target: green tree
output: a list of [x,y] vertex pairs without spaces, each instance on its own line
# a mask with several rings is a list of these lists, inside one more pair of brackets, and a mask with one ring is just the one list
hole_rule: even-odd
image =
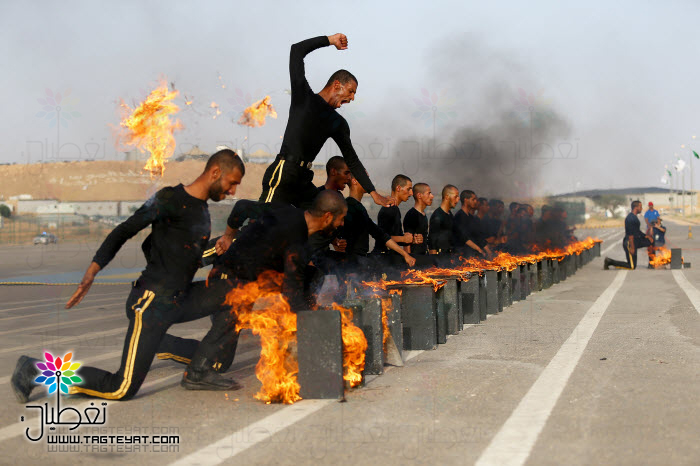
[[8,206],[4,204],[0,204],[0,216],[7,218],[9,218],[11,215],[11,210]]
[[617,194],[603,194],[601,195],[597,195],[592,198],[595,204],[604,209],[612,211],[613,217],[616,217],[615,210],[618,206],[623,206],[627,203],[627,199],[625,196]]

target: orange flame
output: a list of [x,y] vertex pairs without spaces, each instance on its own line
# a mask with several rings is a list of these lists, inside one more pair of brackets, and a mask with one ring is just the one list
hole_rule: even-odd
[[259,127],[264,125],[266,121],[266,117],[269,116],[276,119],[278,114],[270,103],[270,97],[266,96],[261,100],[254,103],[243,111],[243,113],[237,124],[252,127]]
[[123,115],[120,124],[122,129],[118,137],[118,144],[126,148],[137,148],[142,154],[147,152],[151,155],[143,169],[150,172],[152,176],[162,176],[165,169],[165,162],[174,152],[176,144],[173,131],[182,129],[182,125],[179,120],[173,121],[171,116],[179,112],[179,107],[171,101],[178,96],[178,91],[168,91],[166,82],[161,82],[158,88],[152,91],[146,99],[134,109],[122,101],[121,106]]
[[[261,340],[261,350],[260,359],[256,366],[256,375],[262,384],[260,391],[255,395],[256,399],[269,403],[282,403],[291,404],[301,399],[299,392],[300,387],[297,381],[298,363],[296,356],[290,350],[290,346],[296,342],[297,319],[284,296],[280,293],[283,274],[272,271],[266,271],[260,275],[256,281],[236,287],[227,294],[225,304],[231,306],[238,319],[236,330],[251,329],[255,335],[259,335]],[[261,298],[264,309],[253,310],[253,305]]]
[[362,330],[353,324],[353,313],[351,309],[333,303],[331,307],[341,313],[342,328],[341,329],[343,345],[343,366],[344,372],[343,379],[352,387],[357,387],[362,381],[362,372],[364,368],[366,352],[368,345],[366,338]]
[[392,307],[392,300],[389,296],[381,299],[382,324],[383,338],[383,348],[385,355],[387,352],[386,344],[390,335],[388,318],[388,314]]
[[432,284],[436,291],[445,284],[445,278],[456,278],[467,281],[470,274],[481,273],[486,270],[511,271],[521,264],[532,263],[545,259],[563,260],[565,256],[581,254],[585,250],[590,249],[597,243],[603,242],[599,239],[589,237],[584,240],[575,242],[562,249],[549,249],[522,255],[513,255],[503,252],[490,259],[471,257],[467,258],[460,256],[456,260],[452,268],[432,267],[422,271],[412,269],[402,272],[400,280],[362,281],[363,285],[370,287],[374,291],[385,290],[390,286],[405,285]]
[[671,263],[671,250],[664,247],[657,247],[656,250],[656,254],[649,263],[655,268],[659,268]]

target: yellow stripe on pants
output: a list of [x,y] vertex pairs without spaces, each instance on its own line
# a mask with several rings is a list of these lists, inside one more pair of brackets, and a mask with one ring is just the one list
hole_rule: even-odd
[[136,357],[142,324],[142,315],[146,310],[156,295],[152,291],[146,290],[143,297],[139,299],[132,309],[146,299],[146,301],[143,307],[135,309],[135,322],[130,341],[123,380],[119,388],[115,392],[105,393],[79,387],[69,387],[69,394],[80,393],[107,399],[119,399],[125,396],[131,385],[134,364]]
[[[267,203],[271,202],[275,191],[279,184],[280,184],[285,160],[279,160],[278,165],[273,172],[269,185],[270,189],[267,197],[265,202]],[[279,173],[277,181],[273,187],[272,185],[276,172],[277,174],[279,169]]]

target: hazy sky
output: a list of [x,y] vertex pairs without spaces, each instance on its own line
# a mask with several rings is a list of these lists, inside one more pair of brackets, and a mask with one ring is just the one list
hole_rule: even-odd
[[[472,170],[470,179],[478,179],[484,163],[475,168],[467,161],[451,161],[447,170],[423,172],[422,158],[431,158],[431,146],[449,144],[460,129],[488,128],[492,138],[501,138],[497,122],[510,117],[527,131],[531,124],[549,126],[555,119],[565,130],[554,132],[541,142],[537,133],[516,144],[547,144],[555,158],[533,161],[542,174],[529,188],[536,193],[569,191],[574,189],[660,185],[660,178],[676,152],[689,159],[679,147],[697,133],[700,149],[700,118],[695,107],[700,98],[697,20],[700,8],[695,2],[578,2],[579,6],[564,6],[562,2],[233,2],[137,1],[105,2],[0,2],[0,43],[2,100],[0,162],[25,162],[56,158],[56,145],[60,145],[59,159],[118,158],[110,125],[118,124],[117,103],[121,97],[130,103],[143,98],[163,75],[195,103],[179,112],[185,129],[177,135],[178,153],[198,144],[207,153],[223,142],[240,148],[248,130],[233,123],[244,106],[268,93],[280,116],[264,128],[249,130],[253,148],[276,150],[285,127],[289,102],[288,56],[290,44],[314,36],[343,32],[349,37],[349,50],[321,49],[306,58],[307,78],[316,91],[335,69],[347,68],[359,77],[358,99],[341,110],[349,121],[357,148],[378,186],[390,184],[380,173],[410,172],[415,181],[451,182],[451,172]],[[410,139],[417,163],[408,162],[403,148]],[[214,120],[210,103],[216,102],[223,113]],[[324,159],[338,151],[332,144],[319,158]],[[47,102],[47,90],[62,102]],[[503,182],[509,184],[512,173],[504,169]],[[524,90],[528,105],[518,100]]]

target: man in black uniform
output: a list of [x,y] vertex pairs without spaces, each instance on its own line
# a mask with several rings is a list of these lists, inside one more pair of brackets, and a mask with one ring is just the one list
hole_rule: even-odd
[[429,250],[430,254],[448,254],[452,252],[453,248],[453,215],[450,210],[455,207],[459,200],[459,190],[453,185],[448,184],[442,189],[441,196],[441,204],[433,213],[430,218],[429,227]]
[[[308,211],[290,206],[282,206],[266,212],[253,223],[241,230],[236,239],[222,256],[209,276],[225,276],[229,288],[220,298],[222,303],[227,292],[236,287],[255,280],[266,271],[275,271],[283,274],[280,292],[285,296],[293,312],[314,308],[313,298],[307,285],[309,276],[308,271],[310,254],[307,244],[309,236],[319,233],[329,236],[343,224],[347,211],[347,205],[341,194],[333,190],[326,190],[316,196]],[[225,315],[217,314],[211,329],[201,342],[192,359],[219,360],[230,361],[234,358],[226,352],[236,349],[230,342],[235,334],[235,322]],[[186,377],[192,366],[186,370]]]
[[[234,194],[244,175],[245,167],[240,158],[231,150],[222,150],[211,156],[202,174],[191,185],[162,188],[128,219],[113,230],[99,248],[78,287],[65,306],[69,309],[81,302],[88,292],[98,272],[111,261],[125,242],[150,225],[152,231],[142,245],[147,261],[146,268],[133,286],[126,303],[126,312],[129,323],[120,366],[116,374],[93,367],[82,366],[80,372],[83,383],[69,388],[69,393],[81,393],[105,399],[128,400],[137,393],[146,376],[161,342],[171,325],[194,320],[215,313],[219,315],[228,314],[223,306],[223,300],[216,299],[217,291],[225,285],[222,281],[207,287],[205,282],[192,282],[208,242],[211,228],[207,200],[219,201]],[[12,378],[12,385],[18,400],[26,402],[33,387],[33,378],[37,371],[34,359],[22,355]],[[241,387],[236,382],[222,378],[213,369],[211,360],[191,361],[197,368],[196,381],[201,389],[233,390]]]
[[352,178],[350,185],[350,194],[347,198],[348,212],[346,216],[344,226],[339,229],[339,233],[347,242],[345,268],[345,272],[352,272],[375,275],[384,271],[383,265],[374,260],[377,257],[368,255],[369,249],[369,236],[373,237],[376,243],[384,244],[390,250],[401,256],[409,267],[413,267],[416,260],[394,241],[389,234],[382,230],[369,216],[361,201],[366,192],[356,179]]
[[335,111],[339,107],[354,100],[358,84],[356,78],[346,70],[339,70],[332,75],[323,89],[315,95],[305,77],[304,59],[307,54],[322,47],[333,45],[339,50],[347,49],[347,37],[341,33],[330,36],[321,36],[300,42],[291,46],[289,68],[291,83],[291,102],[289,117],[280,152],[275,161],[266,170],[262,183],[263,191],[259,201],[267,203],[277,202],[296,205],[300,207],[308,205],[316,195],[316,188],[312,183],[313,175],[311,164],[328,138],[332,138],[338,146],[348,166],[355,177],[378,205],[389,206],[393,204],[393,200],[384,197],[377,193],[351,143],[349,126],[344,118]]
[[[377,224],[382,230],[390,235],[393,240],[403,247],[413,242],[413,235],[410,233],[404,233],[401,218],[401,213],[399,207],[400,203],[407,201],[413,193],[412,182],[410,178],[404,175],[398,174],[393,179],[391,184],[392,198],[396,200],[396,205],[389,207],[382,207],[379,211],[377,219]],[[385,243],[377,242],[372,253],[388,253]]]
[[434,197],[428,184],[424,183],[417,183],[413,188],[414,206],[405,214],[403,222],[404,232],[413,234],[413,241],[409,246],[409,251],[412,255],[419,256],[423,256],[428,254],[428,246],[429,222],[424,210],[428,207],[432,205]]
[[[626,256],[626,262],[613,260],[607,257],[604,260],[604,269],[608,270],[610,266],[628,269],[636,269],[637,265],[637,248],[653,246],[653,239],[641,231],[640,226],[640,222],[637,216],[641,213],[642,209],[641,201],[632,201],[631,207],[631,211],[625,219],[625,236],[623,239],[623,246]],[[651,261],[653,256],[649,253],[649,268],[653,268]]]
[[481,233],[479,220],[475,213],[476,208],[478,207],[479,201],[476,194],[470,190],[464,190],[460,193],[460,197],[462,204],[462,208],[455,214],[453,222],[453,233],[455,249],[459,252],[464,254],[468,257],[477,255],[484,256],[493,254],[488,244]]

